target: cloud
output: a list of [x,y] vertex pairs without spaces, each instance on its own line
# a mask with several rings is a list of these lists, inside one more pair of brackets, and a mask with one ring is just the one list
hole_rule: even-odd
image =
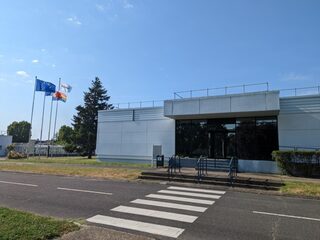
[[24,62],[24,59],[20,58],[16,59],[14,59],[14,62],[19,62],[20,63]]
[[123,0],[123,8],[128,9],[130,9],[134,7],[134,5],[128,2],[130,1],[127,0]]
[[27,72],[20,70],[21,71],[17,71],[16,74],[21,77],[25,78],[29,77],[29,74]]
[[32,59],[32,63],[39,63],[39,60],[38,59],[34,59],[33,61]]
[[100,4],[96,4],[95,6],[98,11],[103,12],[105,11],[105,7],[104,6]]
[[56,64],[52,64],[51,67],[54,68],[56,67]]
[[44,53],[46,52],[46,49],[44,48],[43,47],[40,51]]
[[282,77],[282,80],[285,81],[302,81],[310,79],[310,76],[309,75],[297,74],[293,72],[290,73],[286,74],[285,73]]
[[72,24],[78,26],[82,25],[82,22],[75,16],[73,17],[71,17],[67,18],[67,21]]

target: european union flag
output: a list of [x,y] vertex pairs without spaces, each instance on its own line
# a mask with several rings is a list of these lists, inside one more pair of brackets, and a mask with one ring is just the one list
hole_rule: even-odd
[[46,92],[46,95],[48,96],[47,94],[54,93],[56,90],[56,86],[52,83],[48,82],[38,79],[36,79],[36,90],[34,91],[42,91]]

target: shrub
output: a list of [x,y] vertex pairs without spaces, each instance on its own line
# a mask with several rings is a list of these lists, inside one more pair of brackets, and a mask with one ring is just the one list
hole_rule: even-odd
[[320,151],[284,151],[281,150],[272,152],[272,157],[277,163],[279,167],[285,175],[286,174],[296,176],[303,176],[307,177],[316,176],[320,176]]
[[70,144],[68,143],[64,145],[64,150],[69,153],[71,153],[75,152],[76,148],[77,147],[73,144]]
[[9,159],[20,159],[27,158],[27,155],[24,153],[20,153],[12,150],[8,152],[7,157]]
[[9,152],[14,150],[15,149],[15,145],[13,144],[11,144],[7,146],[6,150]]

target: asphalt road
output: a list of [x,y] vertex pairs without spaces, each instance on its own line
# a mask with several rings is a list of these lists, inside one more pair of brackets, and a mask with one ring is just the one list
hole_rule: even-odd
[[[97,225],[119,230],[153,237],[159,239],[171,239],[166,236],[182,239],[301,239],[320,239],[320,201],[232,191],[226,189],[224,194],[221,188],[216,188],[217,192],[208,191],[204,187],[195,185],[186,189],[171,188],[175,185],[167,185],[154,183],[114,181],[75,177],[52,176],[31,174],[0,172],[0,205],[56,217],[90,219],[96,222],[101,220],[104,224]],[[131,230],[140,227],[140,231]]]

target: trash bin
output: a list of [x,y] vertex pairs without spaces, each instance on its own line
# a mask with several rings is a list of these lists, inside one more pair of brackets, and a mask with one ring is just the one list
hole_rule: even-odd
[[157,169],[159,167],[164,167],[164,155],[157,155],[156,160],[156,165]]

